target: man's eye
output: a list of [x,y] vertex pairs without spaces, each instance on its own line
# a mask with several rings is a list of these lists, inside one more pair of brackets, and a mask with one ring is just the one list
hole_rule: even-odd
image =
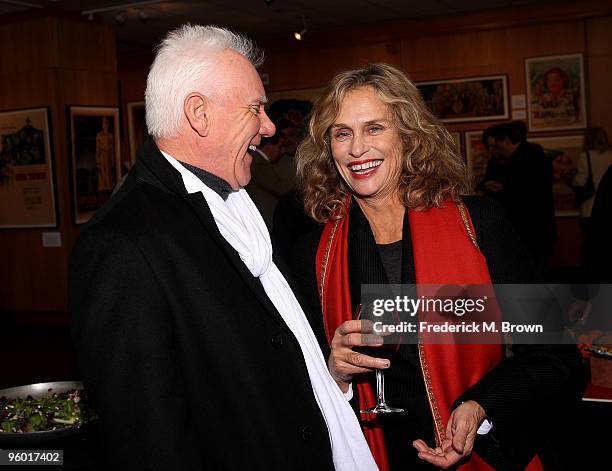
[[370,133],[375,134],[379,133],[383,131],[383,128],[380,126],[372,126],[368,129]]
[[261,106],[262,105],[252,104],[250,105],[249,106],[249,110],[256,116],[258,116],[260,114],[260,110]]

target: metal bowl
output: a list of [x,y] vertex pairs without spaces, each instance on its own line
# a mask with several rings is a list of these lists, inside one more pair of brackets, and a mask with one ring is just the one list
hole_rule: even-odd
[[[62,381],[60,382],[52,382],[32,384],[0,390],[0,397],[13,398],[25,398],[30,395],[33,398],[38,398],[46,396],[49,392],[60,393],[74,389],[83,390],[83,383],[76,381]],[[50,441],[78,434],[82,432],[83,426],[72,426],[50,431],[25,432],[21,433],[9,433],[0,431],[0,444],[11,444],[20,445]]]

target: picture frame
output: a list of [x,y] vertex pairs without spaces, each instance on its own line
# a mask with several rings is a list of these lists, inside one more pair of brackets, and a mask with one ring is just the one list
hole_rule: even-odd
[[587,122],[586,95],[584,74],[583,53],[552,56],[525,58],[525,69],[527,90],[528,122],[530,132],[578,129],[586,128]]
[[275,125],[277,134],[282,132],[285,138],[284,149],[284,153],[281,157],[278,165],[280,165],[284,174],[295,173],[293,159],[298,146],[307,133],[308,117],[314,102],[323,90],[323,88],[311,88],[303,89],[271,92],[267,94],[266,111],[269,117]]
[[58,227],[58,213],[54,182],[54,158],[52,150],[51,113],[50,107],[33,108],[10,110],[0,112],[0,229],[30,228],[37,227]]
[[134,164],[136,160],[139,147],[144,143],[148,136],[145,115],[145,101],[139,101],[135,102],[127,102],[128,139],[130,152],[130,164]]
[[532,136],[529,139],[530,142],[541,145],[548,158],[552,161],[553,173],[553,196],[555,212],[555,216],[560,217],[576,217],[580,215],[580,211],[575,199],[576,195],[573,187],[571,181],[575,173],[577,161],[581,153],[584,152],[584,136],[581,134],[565,135],[540,137]]
[[492,75],[486,76],[417,82],[416,86],[419,90],[425,102],[434,115],[444,123],[453,123],[500,120],[509,119],[508,88],[508,75]]
[[490,153],[482,141],[483,130],[475,130],[473,131],[467,131],[464,133],[465,155],[471,186],[473,189],[477,190],[484,178],[488,163],[491,157]]
[[69,139],[71,151],[71,180],[74,224],[83,224],[110,199],[113,190],[121,178],[120,134],[119,111],[118,107],[94,106],[68,106],[68,121]]

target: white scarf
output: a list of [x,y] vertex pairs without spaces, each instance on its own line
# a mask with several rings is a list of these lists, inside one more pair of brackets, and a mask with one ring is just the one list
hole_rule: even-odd
[[259,278],[266,293],[297,340],[302,351],[318,405],[326,422],[329,432],[334,464],[337,471],[371,471],[378,470],[355,415],[349,404],[328,371],[326,363],[313,332],[300,305],[284,277],[272,260],[272,247],[269,233],[261,215],[248,194],[244,189],[230,193],[226,201],[217,193],[208,187],[198,178],[168,154],[162,152],[165,158],[181,174],[187,193],[201,192],[210,208],[215,221],[221,234],[236,251],[253,276]]

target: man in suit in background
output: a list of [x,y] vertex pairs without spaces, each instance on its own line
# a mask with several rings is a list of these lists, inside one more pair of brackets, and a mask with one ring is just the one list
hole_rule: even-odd
[[250,181],[251,154],[263,137],[271,137],[276,129],[264,111],[265,91],[255,68],[261,57],[251,41],[222,28],[186,25],[168,34],[158,50],[148,76],[145,98],[147,127],[152,139],[143,144],[137,161],[121,188],[85,227],[71,255],[69,302],[75,342],[80,358],[84,384],[100,420],[104,464],[108,469],[155,470],[373,470],[377,469],[352,410],[331,376],[301,307],[272,258],[272,247],[263,219],[243,188]]
[[251,152],[253,159],[251,167],[251,180],[246,189],[264,219],[267,226],[271,228],[274,211],[280,198],[294,187],[294,176],[288,178],[279,171],[278,163],[282,160],[284,149],[285,136],[277,124],[277,134],[270,138],[263,138],[256,151]]
[[499,124],[484,130],[483,141],[493,156],[490,162],[483,180],[483,189],[490,196],[498,200],[505,209],[507,217],[515,228],[539,271],[544,275],[548,260],[553,253],[555,238],[554,206],[552,188],[553,181],[552,164],[540,146],[527,141],[527,130],[524,123],[518,121]]

